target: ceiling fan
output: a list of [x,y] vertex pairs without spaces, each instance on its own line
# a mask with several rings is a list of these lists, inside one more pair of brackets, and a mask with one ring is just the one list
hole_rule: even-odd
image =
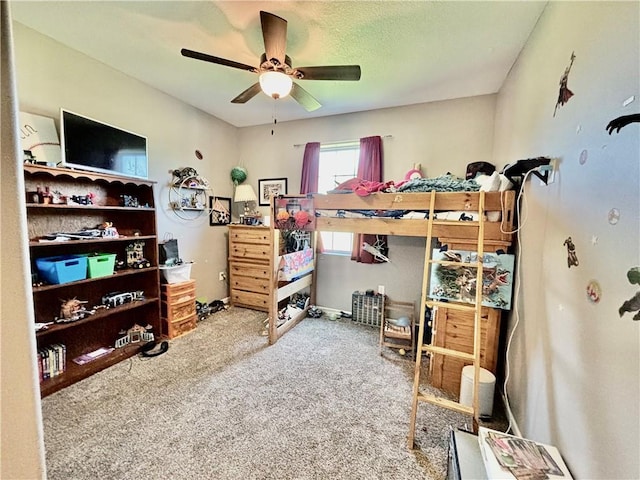
[[320,103],[310,94],[292,80],[326,80],[359,81],[361,74],[360,65],[321,66],[301,67],[293,68],[290,57],[286,53],[287,21],[280,17],[264,11],[260,11],[261,24],[265,48],[265,52],[261,56],[259,68],[184,48],[180,52],[186,57],[248,71],[259,75],[259,81],[241,93],[230,102],[235,103],[245,103],[261,91],[275,99],[283,98],[290,94],[294,99],[308,111],[313,111],[321,107]]

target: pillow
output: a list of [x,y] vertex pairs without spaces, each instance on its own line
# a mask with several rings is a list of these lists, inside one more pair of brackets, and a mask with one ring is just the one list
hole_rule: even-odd
[[477,175],[474,179],[476,183],[480,184],[480,191],[490,192],[499,191],[500,187],[501,181],[499,173],[494,171],[491,175],[485,175],[481,174]]
[[513,188],[513,183],[504,174],[500,174],[500,182],[499,191],[504,191],[509,190]]

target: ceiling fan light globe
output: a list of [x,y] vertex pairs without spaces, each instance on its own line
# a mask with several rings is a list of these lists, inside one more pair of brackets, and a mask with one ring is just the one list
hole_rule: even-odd
[[259,78],[259,82],[262,90],[265,94],[275,99],[286,97],[291,91],[293,83],[291,77],[281,72],[269,71],[261,74]]

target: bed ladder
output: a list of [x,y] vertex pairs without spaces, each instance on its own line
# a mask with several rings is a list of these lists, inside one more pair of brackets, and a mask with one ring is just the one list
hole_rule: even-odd
[[[418,340],[415,361],[415,367],[408,444],[410,450],[414,448],[416,421],[418,406],[418,402],[424,402],[474,416],[474,430],[477,425],[479,413],[479,384],[480,362],[481,328],[482,276],[482,262],[484,246],[484,215],[485,195],[483,191],[479,192],[478,207],[478,220],[473,222],[465,222],[465,225],[476,225],[478,230],[477,247],[477,262],[465,263],[449,261],[433,260],[431,256],[433,233],[433,225],[451,225],[451,221],[439,221],[434,219],[436,191],[431,192],[422,287],[422,298],[420,312]],[[420,380],[422,369],[422,353],[456,357],[472,363],[474,367],[473,392],[473,401],[471,407],[448,399],[420,392]],[[425,327],[425,318],[426,308],[440,305],[447,308],[474,312],[474,331],[473,354],[445,348],[423,343]],[[430,269],[434,264],[464,266],[477,269],[475,303],[466,305],[458,303],[433,301],[428,299],[430,276]]]

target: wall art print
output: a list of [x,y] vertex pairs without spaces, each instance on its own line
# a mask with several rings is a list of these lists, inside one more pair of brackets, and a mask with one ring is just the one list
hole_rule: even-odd
[[217,197],[209,196],[209,212],[210,226],[221,226],[231,224],[231,198],[223,197]]
[[258,180],[258,197],[260,206],[270,206],[270,199],[272,196],[283,195],[287,195],[287,178],[274,178],[270,179],[262,179]]
[[[441,251],[435,248],[432,257],[435,261],[461,262],[460,266],[453,264],[435,264],[431,271],[429,296],[434,299],[447,300],[466,303],[475,303],[476,291],[477,269],[464,264],[477,262],[477,252],[454,250]],[[514,255],[510,254],[484,253],[483,257],[482,294],[482,306],[511,310],[514,264]]]

